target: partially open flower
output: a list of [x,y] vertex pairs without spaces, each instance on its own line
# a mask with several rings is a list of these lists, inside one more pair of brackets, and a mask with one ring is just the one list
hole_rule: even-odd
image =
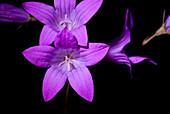
[[110,62],[112,62],[120,64],[125,64],[129,66],[130,68],[130,74],[132,79],[133,77],[132,72],[132,68],[131,63],[136,64],[141,62],[145,60],[149,60],[149,62],[154,63],[152,64],[157,65],[157,63],[152,60],[151,59],[147,57],[135,56],[130,56],[130,58],[127,54],[126,56],[125,46],[130,43],[131,39],[130,30],[132,29],[133,25],[133,19],[131,14],[129,10],[128,8],[126,12],[126,17],[124,26],[123,31],[120,36],[119,36],[115,38],[109,43],[110,47],[108,52],[105,58]]
[[36,19],[34,17],[30,17],[30,16],[24,9],[16,7],[12,5],[8,4],[0,4],[0,21],[6,22],[10,22],[23,23],[31,21],[35,21]]
[[147,44],[147,43],[155,37],[163,34],[169,34],[170,36],[170,14],[168,17],[166,21],[164,23],[165,12],[164,10],[163,19],[163,23],[161,27],[157,30],[155,34],[150,37],[145,39],[142,44],[143,45]]

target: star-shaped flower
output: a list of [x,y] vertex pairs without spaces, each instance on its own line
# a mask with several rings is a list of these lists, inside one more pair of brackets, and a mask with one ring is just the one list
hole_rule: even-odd
[[42,45],[29,48],[23,52],[23,55],[32,63],[37,66],[42,67],[49,68],[46,73],[43,82],[43,88],[42,88],[44,100],[48,101],[54,97],[64,85],[67,79],[68,79],[69,82],[72,88],[82,97],[87,100],[91,102],[93,98],[94,92],[94,87],[92,77],[90,72],[86,66],[90,66],[94,65],[104,58],[109,48],[109,46],[105,44],[101,43],[89,43],[88,47],[86,48],[79,46],[78,45],[76,38],[71,34],[67,27],[61,31],[55,39],[54,42],[55,47]]
[[[76,3],[76,0],[54,0],[54,4],[55,8],[52,7],[43,3],[37,2],[29,2],[23,3],[23,6],[25,10],[35,17],[41,22],[45,24],[45,25],[42,30],[40,37],[39,44],[42,45],[47,45],[51,44],[54,40],[56,35],[64,28],[67,27],[77,39],[78,40],[78,44],[83,46],[87,46],[87,42],[88,42],[86,26],[83,24],[86,24],[90,19],[97,11],[100,7],[102,3],[103,0],[84,0],[81,2],[75,7]],[[82,36],[86,36],[87,37],[82,37]]]

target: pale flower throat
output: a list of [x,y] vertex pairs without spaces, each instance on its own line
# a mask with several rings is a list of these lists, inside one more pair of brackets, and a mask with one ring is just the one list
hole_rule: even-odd
[[76,24],[76,20],[75,22],[72,22],[69,18],[68,20],[68,16],[69,15],[65,14],[64,21],[63,19],[60,23],[60,26],[62,26],[62,29],[66,27],[70,30],[72,30]]
[[64,56],[63,61],[59,63],[58,67],[59,66],[60,67],[62,65],[66,65],[67,67],[67,71],[70,72],[74,67],[73,63],[75,62],[80,63],[78,61],[74,60],[72,56],[73,56],[73,52],[69,55]]

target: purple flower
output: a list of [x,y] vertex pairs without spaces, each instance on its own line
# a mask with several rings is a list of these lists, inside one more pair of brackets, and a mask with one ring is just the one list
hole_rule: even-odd
[[[83,46],[87,46],[87,42],[88,42],[86,26],[83,24],[86,24],[90,19],[97,11],[100,7],[102,3],[103,0],[84,0],[81,2],[75,7],[76,3],[76,0],[54,0],[54,4],[55,8],[52,7],[43,3],[35,2],[29,2],[23,3],[23,6],[25,10],[35,17],[41,22],[45,24],[45,25],[42,30],[40,37],[39,44],[42,45],[49,45],[54,41],[55,37],[63,28],[67,27],[77,39],[78,40],[78,44]],[[81,39],[83,38],[80,36],[85,36],[87,37],[82,37],[85,39]]]
[[104,58],[109,48],[109,46],[105,44],[101,43],[89,43],[89,44],[88,48],[78,47],[78,45],[77,41],[73,35],[70,32],[67,27],[61,31],[55,39],[54,42],[55,48],[50,46],[43,46],[45,45],[36,46],[29,48],[23,52],[23,55],[33,64],[40,67],[44,67],[46,68],[50,67],[47,71],[44,78],[43,83],[42,92],[43,90],[43,96],[45,101],[48,101],[54,97],[64,85],[67,79],[68,79],[69,82],[72,88],[82,97],[87,100],[91,102],[93,98],[94,92],[94,87],[91,74],[86,66],[90,66],[94,65]]
[[148,38],[144,39],[143,43],[141,44],[144,45],[146,44],[155,37],[163,34],[169,34],[170,36],[170,14],[168,17],[166,21],[164,23],[165,12],[164,10],[163,21],[163,23],[161,27],[157,30],[155,34]]
[[23,23],[27,22],[33,19],[34,18],[31,18],[27,12],[23,9],[19,8],[9,4],[0,4],[0,21],[6,22],[10,22]]
[[125,64],[129,66],[130,68],[131,78],[133,77],[132,74],[132,70],[130,61],[134,64],[136,64],[143,61],[144,60],[148,59],[150,62],[156,65],[156,63],[147,57],[134,56],[128,57],[125,53],[124,47],[129,43],[130,43],[130,29],[132,29],[133,25],[133,20],[131,14],[127,8],[126,17],[125,23],[122,34],[118,37],[112,40],[109,45],[110,45],[110,48],[106,56],[106,58],[108,61],[113,62],[120,64]]

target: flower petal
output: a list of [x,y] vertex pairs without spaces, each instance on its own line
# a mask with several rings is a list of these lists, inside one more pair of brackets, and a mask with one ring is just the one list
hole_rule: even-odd
[[166,26],[170,26],[170,15],[169,15],[165,23],[166,23]]
[[132,29],[133,25],[133,19],[130,11],[128,10],[130,9],[127,9],[126,14],[125,25],[123,26],[127,27],[126,26],[130,29]]
[[75,8],[76,0],[54,0],[54,4],[55,8],[58,12],[60,15],[58,15],[62,17],[60,18],[64,18],[65,16],[66,15],[67,15],[69,19],[71,11]]
[[117,53],[107,53],[106,58],[106,60],[110,61],[108,62],[113,62],[119,64],[124,64],[128,66],[129,66],[130,70],[131,79],[132,77],[133,79],[132,71],[132,67],[128,57],[125,53],[119,52],[115,52]]
[[58,31],[55,29],[47,25],[45,25],[42,30],[40,36],[39,44],[42,45],[50,45],[54,40],[57,36],[59,32],[60,31]]
[[165,23],[167,28],[167,30],[170,34],[170,15],[169,15]]
[[109,49],[109,46],[103,43],[89,43],[89,47],[87,48],[82,48],[81,46],[80,51],[80,56],[83,60],[83,62],[84,62],[86,66],[91,66],[98,63],[100,61],[104,58],[107,53]]
[[44,78],[43,83],[43,85],[42,90],[44,99],[46,102],[52,99],[59,91],[64,85],[67,79],[67,72],[66,72],[67,70],[64,64],[62,67],[54,66],[50,67],[47,71]]
[[28,22],[30,17],[29,16],[29,15],[26,11],[22,9],[9,4],[0,4],[0,21],[8,22],[12,22],[21,23]]
[[74,69],[70,72],[69,73],[68,79],[71,86],[81,97],[91,102],[92,102],[94,94],[94,87],[92,78],[91,74],[88,69],[87,67],[83,66],[79,66],[79,68]]
[[108,61],[120,64],[125,64],[129,66],[130,68],[131,66],[128,56],[124,53],[121,52],[111,53],[108,52],[106,56],[106,58]]
[[122,51],[125,46],[129,43],[131,39],[129,38],[131,38],[130,35],[130,29],[129,31],[128,27],[124,27],[122,34],[118,37],[112,40],[109,44],[111,46],[109,50],[109,53],[114,53]]
[[75,36],[77,40],[79,45],[83,46],[87,46],[88,40],[87,30],[85,25],[83,25],[79,27],[72,30],[71,29],[71,33]]
[[53,54],[54,48],[50,46],[33,46],[35,47],[31,47],[22,52],[22,53],[25,57],[27,59],[33,64],[40,67],[44,67],[46,68],[51,66],[51,59],[53,58]]
[[52,25],[50,26],[56,27],[56,21],[54,17],[55,17],[54,14],[55,16],[55,11],[53,7],[45,4],[44,3],[36,2],[27,2],[23,3],[23,8],[32,15],[36,18],[41,22],[45,24]]
[[147,59],[148,60],[150,61],[148,62],[154,63],[152,64],[156,65],[158,64],[149,58],[147,57],[134,56],[130,56],[132,57],[129,57],[129,60],[134,64],[135,64],[139,63]]
[[78,44],[76,39],[71,33],[66,26],[57,36],[55,39],[54,44],[56,48],[65,48],[63,49],[74,48],[74,49],[78,48]]
[[75,20],[77,20],[76,22],[80,24],[81,25],[82,25],[88,22],[93,15],[97,12],[101,5],[103,1],[104,0],[84,0],[77,5],[75,11],[76,9],[76,15]]

